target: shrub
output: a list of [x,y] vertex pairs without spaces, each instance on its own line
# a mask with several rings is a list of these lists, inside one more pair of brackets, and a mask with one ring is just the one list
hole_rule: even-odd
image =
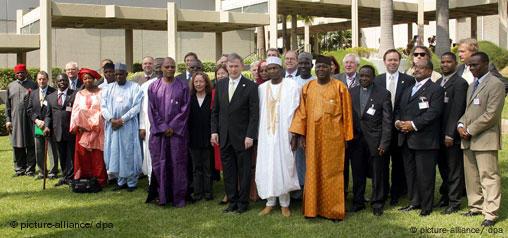
[[[6,89],[8,84],[14,80],[14,73],[12,68],[2,68],[4,69],[0,69],[0,90],[2,90]],[[33,79],[32,80],[36,78],[36,74],[39,72],[39,68],[28,68],[27,70],[29,79]],[[64,71],[60,68],[53,68],[52,71],[52,79],[54,80],[58,74],[62,73]]]
[[346,53],[354,53],[360,56],[361,57],[365,58],[369,58],[371,53],[377,52],[377,50],[372,48],[362,47],[356,47],[352,48],[349,48],[345,49]]
[[0,106],[0,136],[4,136],[9,134],[8,133],[5,126],[6,121],[5,112],[5,105],[3,104],[1,105]]
[[132,66],[132,72],[139,72],[143,71],[141,63],[134,63]]
[[484,52],[488,55],[491,62],[500,70],[507,66],[508,60],[508,50],[502,48],[489,41],[480,41],[479,43],[479,47],[480,51]]
[[[206,72],[214,72],[215,70],[216,64],[213,62],[203,62],[203,71]],[[179,63],[177,66],[177,74],[185,72],[186,68],[186,67],[185,63]]]

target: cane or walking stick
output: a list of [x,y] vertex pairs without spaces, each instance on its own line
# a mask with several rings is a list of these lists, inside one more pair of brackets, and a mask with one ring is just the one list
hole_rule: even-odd
[[43,170],[43,190],[47,189],[46,188],[46,180],[48,171],[47,170],[47,157],[48,143],[49,137],[46,137],[45,135],[44,152]]

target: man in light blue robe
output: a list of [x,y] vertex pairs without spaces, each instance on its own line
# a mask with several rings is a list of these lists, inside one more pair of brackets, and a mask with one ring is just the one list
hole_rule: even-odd
[[135,190],[137,186],[138,176],[141,172],[142,162],[141,148],[139,138],[139,127],[138,116],[141,106],[143,94],[138,84],[127,80],[127,72],[126,65],[122,64],[115,64],[115,82],[102,89],[102,97],[101,108],[102,114],[106,122],[105,127],[104,156],[105,165],[108,173],[118,178],[117,182],[117,186],[114,190],[126,189],[130,192]]

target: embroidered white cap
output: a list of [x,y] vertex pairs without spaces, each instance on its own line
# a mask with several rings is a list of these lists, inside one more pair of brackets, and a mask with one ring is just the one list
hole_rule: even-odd
[[274,64],[278,64],[276,65],[282,66],[282,62],[280,58],[271,56],[272,57],[269,57],[266,59],[267,65]]

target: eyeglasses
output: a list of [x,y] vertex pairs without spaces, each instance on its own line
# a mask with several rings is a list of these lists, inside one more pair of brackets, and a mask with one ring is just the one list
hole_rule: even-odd
[[414,58],[415,57],[419,57],[418,56],[422,57],[426,56],[426,53],[424,52],[420,53],[413,53]]

